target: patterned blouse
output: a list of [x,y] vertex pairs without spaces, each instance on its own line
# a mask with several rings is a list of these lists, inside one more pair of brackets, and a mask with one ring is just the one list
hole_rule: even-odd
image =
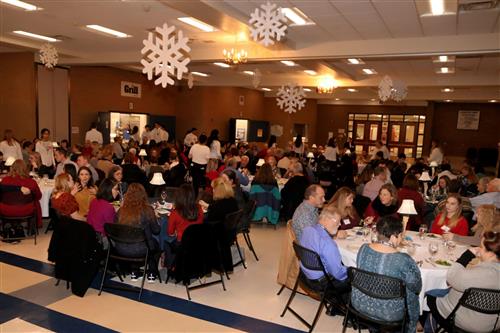
[[71,193],[63,192],[62,194],[57,197],[53,197],[51,200],[52,207],[60,214],[66,216],[68,216],[79,210],[79,206],[75,198]]

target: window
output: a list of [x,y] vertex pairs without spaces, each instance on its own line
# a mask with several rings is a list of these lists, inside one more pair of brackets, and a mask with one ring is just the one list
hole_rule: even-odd
[[367,120],[367,116],[369,115],[365,114],[355,114],[355,120]]
[[406,125],[405,140],[406,143],[412,143],[414,142],[415,134],[415,126],[413,125]]
[[399,125],[392,125],[391,128],[391,132],[390,141],[395,142],[399,142],[400,140],[400,134],[401,126]]
[[369,137],[371,141],[376,141],[378,137],[378,131],[379,125],[377,124],[371,124],[370,127],[370,135]]
[[357,124],[356,127],[356,139],[359,140],[364,140],[364,136],[365,126],[364,124]]
[[413,157],[413,148],[404,148],[404,154],[408,157]]
[[378,121],[380,121],[382,119],[382,115],[378,114],[370,114],[368,117],[369,120]]

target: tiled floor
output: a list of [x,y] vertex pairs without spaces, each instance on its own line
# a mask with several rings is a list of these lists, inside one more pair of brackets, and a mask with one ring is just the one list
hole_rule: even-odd
[[[0,295],[0,307],[11,304],[9,312],[0,311],[0,332],[39,332],[48,330],[78,332],[82,331],[171,332],[202,332],[251,331],[287,332],[304,331],[305,327],[289,312],[281,319],[280,314],[290,293],[287,289],[277,297],[279,286],[276,282],[276,277],[282,238],[285,228],[274,229],[266,226],[253,226],[251,234],[259,259],[258,263],[251,253],[246,251],[248,270],[239,265],[226,283],[227,291],[223,291],[221,285],[191,291],[192,301],[187,300],[185,289],[182,285],[168,284],[145,284],[146,291],[143,296],[143,302],[137,302],[134,294],[111,291],[98,296],[96,289],[91,288],[83,298],[72,295],[65,287],[64,283],[56,287],[55,280],[50,276],[51,268],[47,263],[47,250],[50,234],[41,234],[35,247],[32,240],[26,240],[16,245],[0,243]],[[312,319],[319,303],[298,293],[293,304],[297,311],[304,314],[307,319]],[[326,316],[323,312],[314,332],[341,332],[342,318]],[[25,307],[34,313],[29,315],[24,312]],[[126,283],[138,285],[127,278]],[[242,238],[239,244],[245,244]]]

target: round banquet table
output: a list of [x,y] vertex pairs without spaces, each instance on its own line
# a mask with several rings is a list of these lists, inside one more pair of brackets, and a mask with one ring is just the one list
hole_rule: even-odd
[[49,217],[49,208],[51,195],[54,189],[54,180],[50,180],[45,181],[42,179],[38,181],[38,185],[41,191],[42,195],[40,202],[42,214],[42,217],[46,218]]
[[[420,239],[417,232],[407,231],[406,236],[411,238],[415,246],[415,253],[411,256],[416,262],[423,261],[419,266],[422,279],[422,289],[419,296],[420,304],[420,312],[429,310],[424,300],[425,292],[434,289],[442,289],[447,288],[446,277],[449,267],[433,264],[427,260],[430,256],[428,249],[428,245],[431,240],[439,242],[439,252],[435,255],[435,259],[445,259],[449,261],[458,258],[468,247],[464,245],[458,244],[451,255],[447,253],[447,249],[443,245],[442,239],[426,237],[425,241]],[[357,254],[360,248],[364,244],[362,235],[356,235],[353,230],[348,230],[349,235],[348,239],[336,239],[342,258],[344,265],[356,267]]]

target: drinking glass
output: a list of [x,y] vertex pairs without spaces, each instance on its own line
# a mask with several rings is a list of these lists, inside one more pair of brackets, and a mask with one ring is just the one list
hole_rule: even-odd
[[161,198],[164,205],[166,202],[167,197],[167,193],[166,191],[162,191],[160,197],[161,195]]
[[428,246],[428,250],[431,255],[431,259],[434,260],[434,256],[438,253],[439,247],[439,243],[435,241],[431,241]]
[[453,255],[456,247],[456,243],[454,241],[450,240],[446,242],[445,245],[447,249],[448,256],[449,256],[451,260],[451,258]]
[[363,238],[363,242],[368,242],[368,237],[370,234],[371,229],[367,227],[364,227],[362,230]]
[[424,224],[421,224],[419,228],[419,238],[422,240],[424,240],[427,232],[428,232],[428,226]]
[[44,174],[43,177],[43,181],[45,186],[46,185],[48,184],[48,180],[49,180],[48,174]]
[[372,243],[376,243],[378,240],[378,238],[376,228],[375,226],[372,226],[371,231],[371,241]]

